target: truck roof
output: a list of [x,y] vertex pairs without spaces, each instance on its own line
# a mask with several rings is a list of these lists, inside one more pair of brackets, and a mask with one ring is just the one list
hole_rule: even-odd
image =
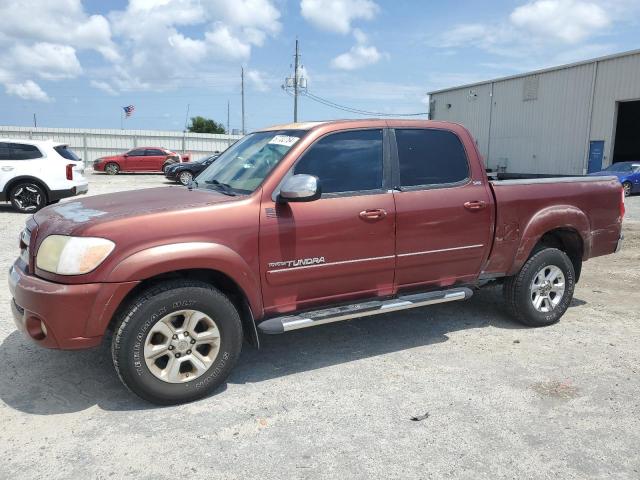
[[382,124],[389,126],[417,126],[425,127],[431,124],[437,124],[441,125],[448,122],[435,121],[420,119],[392,119],[368,118],[366,119],[345,119],[322,121],[314,121],[283,124],[276,125],[257,130],[259,131],[290,130],[309,130],[321,126],[337,126],[341,125],[362,127],[371,126],[379,126]]

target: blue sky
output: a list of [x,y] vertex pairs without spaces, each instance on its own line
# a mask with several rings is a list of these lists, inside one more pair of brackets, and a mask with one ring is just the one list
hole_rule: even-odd
[[[125,128],[182,130],[188,104],[190,115],[203,115],[226,123],[227,100],[231,102],[231,128],[240,128],[240,66],[246,71],[246,130],[292,120],[292,99],[279,87],[290,73],[296,35],[300,42],[304,72],[311,93],[336,103],[370,111],[398,114],[426,111],[426,91],[640,48],[640,2],[636,0],[592,0],[468,1],[444,2],[397,0],[123,0],[106,2],[95,0],[3,0],[0,6],[0,86],[1,124],[30,126],[36,112],[39,126],[119,128],[122,105],[134,104],[137,112],[125,122]],[[301,97],[299,115],[302,120],[357,117]]]

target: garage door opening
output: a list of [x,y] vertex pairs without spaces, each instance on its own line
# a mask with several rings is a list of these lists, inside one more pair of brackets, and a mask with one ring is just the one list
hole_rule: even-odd
[[630,101],[628,102],[620,102],[618,105],[618,110],[614,148],[613,163],[625,161],[640,161],[640,101]]

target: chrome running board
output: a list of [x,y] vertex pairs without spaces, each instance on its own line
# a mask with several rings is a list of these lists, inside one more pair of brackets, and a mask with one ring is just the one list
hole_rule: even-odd
[[457,288],[449,290],[403,295],[387,300],[375,300],[302,313],[300,314],[276,317],[265,320],[257,325],[258,329],[264,334],[279,334],[294,330],[361,317],[420,307],[434,304],[465,300],[471,297],[473,293],[470,288]]

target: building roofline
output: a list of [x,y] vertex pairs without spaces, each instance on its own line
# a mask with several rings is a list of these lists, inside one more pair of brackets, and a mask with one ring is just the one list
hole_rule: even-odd
[[446,88],[430,91],[426,93],[429,95],[437,94],[456,90],[500,82],[540,74],[561,70],[608,60],[620,58],[633,55],[640,54],[640,49],[633,50],[617,53],[595,58],[557,66],[545,68],[523,73],[487,80]]

